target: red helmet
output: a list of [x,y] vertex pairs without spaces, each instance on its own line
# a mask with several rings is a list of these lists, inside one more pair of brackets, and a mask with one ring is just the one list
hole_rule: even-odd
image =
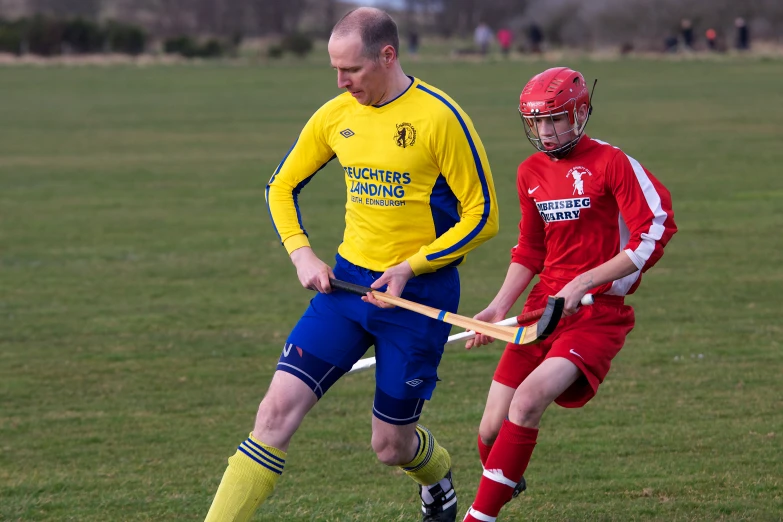
[[[549,69],[533,77],[526,85],[520,95],[519,111],[523,120],[527,138],[536,149],[558,159],[565,157],[576,145],[582,136],[591,112],[590,96],[583,74],[566,67],[558,67]],[[554,131],[556,120],[564,120],[568,117],[568,131],[562,131],[564,124],[559,125],[562,132]],[[582,121],[577,113],[582,106],[586,106],[587,112]],[[542,122],[547,130],[540,134]]]

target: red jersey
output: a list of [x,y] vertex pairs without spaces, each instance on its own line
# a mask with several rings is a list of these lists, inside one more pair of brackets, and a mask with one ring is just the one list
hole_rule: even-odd
[[641,274],[655,264],[662,255],[664,247],[676,231],[669,191],[637,161],[617,148],[585,135],[567,157],[556,162],[542,152],[537,152],[521,163],[518,169],[517,182],[522,217],[518,244],[512,249],[512,262],[518,263],[539,274],[541,282],[555,294],[577,276],[608,261],[624,250],[639,270],[619,280],[591,289],[591,293],[623,296],[634,292],[641,280]]

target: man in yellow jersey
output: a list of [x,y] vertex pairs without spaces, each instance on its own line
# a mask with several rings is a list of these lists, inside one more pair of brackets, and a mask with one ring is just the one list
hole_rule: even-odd
[[[449,325],[398,308],[389,309],[369,296],[360,297],[331,289],[329,279],[334,277],[378,289],[454,313],[459,301],[459,279],[456,267],[468,252],[496,234],[499,223],[492,177],[484,149],[469,117],[443,92],[403,73],[398,60],[399,39],[396,24],[386,12],[371,8],[358,8],[341,19],[333,29],[328,49],[339,87],[347,90],[316,111],[275,171],[267,186],[267,200],[273,224],[297,271],[302,286],[319,291],[285,343],[275,375],[259,408],[253,432],[232,456],[206,520],[211,521],[246,521],[271,492],[283,470],[289,443],[307,412],[342,375],[374,344],[377,361],[371,444],[381,463],[402,468],[419,486],[424,521],[455,521],[457,512],[456,494],[451,479],[451,457],[426,428],[417,424],[424,402],[431,398]],[[316,172],[336,157],[343,168],[347,194],[345,234],[333,269],[312,251],[298,210],[298,194]]]

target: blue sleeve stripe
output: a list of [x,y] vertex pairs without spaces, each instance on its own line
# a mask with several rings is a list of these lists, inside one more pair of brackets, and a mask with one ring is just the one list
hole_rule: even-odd
[[298,197],[301,189],[309,183],[317,173],[321,170],[330,162],[337,156],[335,154],[313,173],[309,176],[303,180],[294,188],[293,192],[293,199],[299,225],[303,233],[308,237],[309,237],[303,225],[301,214],[298,202]]
[[471,150],[476,168],[481,184],[484,201],[484,206],[481,219],[471,232],[461,240],[447,249],[427,255],[427,260],[431,261],[448,255],[458,250],[467,244],[478,235],[485,225],[489,217],[491,208],[491,204],[488,184],[481,160],[469,130],[464,120],[457,109],[447,100],[439,94],[434,92],[420,84],[415,87],[431,95],[446,105],[454,114],[457,118],[464,132]]
[[[302,188],[307,185],[314,175],[324,168],[330,162],[337,156],[335,154],[315,171],[299,183],[292,192],[294,204],[296,210],[297,218],[300,228],[305,235],[309,237],[303,225],[300,209],[298,203],[298,196]],[[280,171],[298,141],[297,139],[281,161],[267,184],[265,191],[265,196],[269,213],[273,228],[282,244],[282,239],[276,226],[271,211],[269,204],[269,193],[270,187],[276,176]]]
[[299,139],[297,139],[286,154],[278,165],[266,186],[265,193],[265,198],[267,205],[270,218],[274,230],[282,244],[282,239],[278,231],[273,218],[269,204],[269,192],[271,183],[272,183],[295,146]]

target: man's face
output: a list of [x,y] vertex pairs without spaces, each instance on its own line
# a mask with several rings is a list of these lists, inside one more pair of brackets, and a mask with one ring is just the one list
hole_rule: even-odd
[[525,122],[529,126],[531,134],[536,138],[540,139],[542,146],[547,150],[553,150],[566,144],[576,138],[576,133],[566,113],[561,113],[552,115],[543,115],[539,117],[525,117]]
[[372,60],[362,54],[363,47],[360,36],[356,34],[350,34],[345,36],[330,38],[328,48],[332,67],[337,71],[337,84],[339,88],[347,90],[361,105],[372,105],[381,100],[385,92],[385,75],[379,61]]

